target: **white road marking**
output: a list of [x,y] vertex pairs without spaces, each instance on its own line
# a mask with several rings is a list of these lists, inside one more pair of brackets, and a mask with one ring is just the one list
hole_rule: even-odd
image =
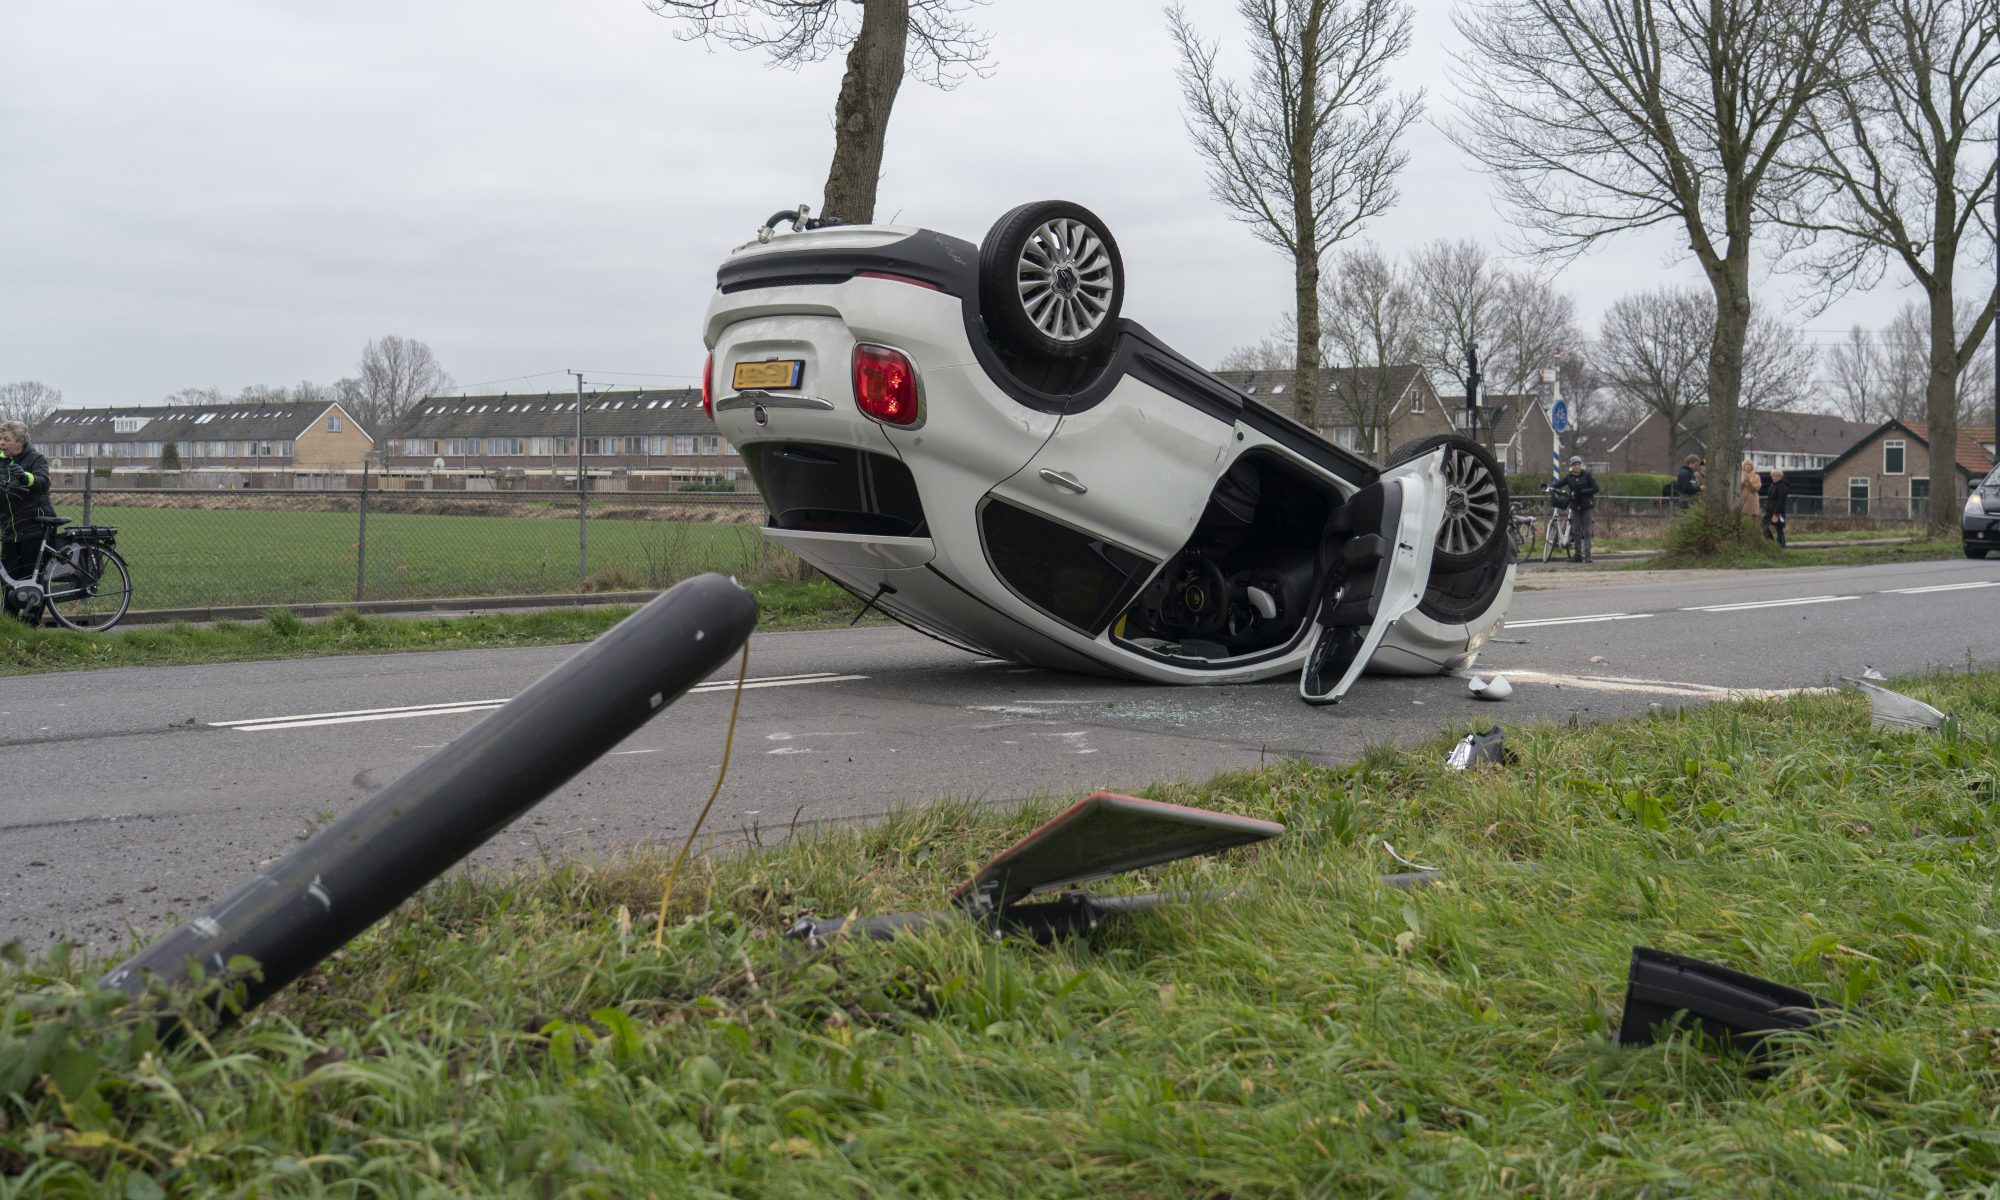
[[1899,589],[1887,589],[1881,594],[1923,594],[2000,586],[2000,581],[1975,581],[1971,582]]
[[[1527,680],[1581,690],[1665,695],[1707,700],[1720,700],[1754,698],[1763,699],[1781,698],[1794,695],[1833,693],[1841,689],[1824,687],[1808,687],[1773,689],[1733,687],[1686,682],[1627,677],[1560,674],[1529,669],[1502,668],[1485,674],[1501,674],[1515,681]],[[1454,673],[1461,678],[1470,678],[1478,672],[1462,671]]]
[[1857,599],[1855,595],[1823,595],[1779,600],[1685,607],[1680,610],[1716,613],[1732,612],[1781,607],[1836,602]]
[[1503,622],[1502,628],[1512,630],[1548,626],[1642,619],[1647,619],[1655,615],[1650,613],[1631,614],[1620,612],[1615,613],[1583,615],[1579,616],[1537,619],[1522,621],[1507,620]]
[[[501,699],[452,702],[436,704],[207,722],[211,727],[231,728],[244,733],[481,712],[498,708],[508,702]],[[745,681],[744,690],[862,680],[867,676],[817,673],[773,677]],[[701,684],[689,689],[688,695],[733,693],[737,686],[733,680],[719,680]]]

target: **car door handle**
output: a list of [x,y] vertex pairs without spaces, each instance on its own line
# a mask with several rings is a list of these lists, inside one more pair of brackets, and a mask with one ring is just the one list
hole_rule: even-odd
[[1088,487],[1073,476],[1065,472],[1044,468],[1039,471],[1039,477],[1053,485],[1079,495],[1088,493]]

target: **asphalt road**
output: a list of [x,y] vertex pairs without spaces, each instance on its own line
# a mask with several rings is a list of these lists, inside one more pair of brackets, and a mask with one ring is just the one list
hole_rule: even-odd
[[[781,837],[794,827],[858,820],[946,796],[995,803],[1213,774],[1290,756],[1337,763],[1378,742],[1417,740],[1468,722],[1608,718],[1751,692],[1825,686],[1870,664],[1890,674],[2000,664],[2000,563],[1957,561],[1886,566],[1703,573],[1566,572],[1562,565],[1524,569],[1509,626],[1481,658],[1480,672],[1504,671],[1517,690],[1503,706],[1472,699],[1462,679],[1365,678],[1340,706],[1313,709],[1297,700],[1294,681],[1230,688],[1168,688],[1065,675],[976,658],[895,627],[756,635],[728,783],[708,829],[722,840]],[[42,946],[62,937],[111,952],[193,914],[412,766],[574,652],[570,646],[54,674],[0,681],[0,754],[10,786],[0,795],[0,937]],[[629,738],[474,856],[480,865],[575,854],[603,855],[644,842],[678,843],[714,782],[729,711],[734,664]]]

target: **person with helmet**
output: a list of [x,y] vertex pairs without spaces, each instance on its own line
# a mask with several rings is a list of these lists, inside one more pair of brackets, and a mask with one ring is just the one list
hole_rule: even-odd
[[1586,469],[1581,456],[1572,456],[1568,463],[1568,473],[1562,482],[1570,494],[1572,533],[1570,561],[1588,563],[1592,561],[1594,500],[1600,489],[1592,474]]
[[[46,458],[31,446],[26,425],[18,421],[0,422],[0,561],[9,576],[25,581],[33,577],[43,535],[44,521],[55,516],[48,500],[50,484]],[[35,603],[29,611],[16,601],[13,588],[7,588],[4,600],[5,611],[35,625],[41,619],[41,604]]]

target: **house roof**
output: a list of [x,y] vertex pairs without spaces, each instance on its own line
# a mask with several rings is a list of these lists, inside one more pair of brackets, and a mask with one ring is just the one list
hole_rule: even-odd
[[[1261,405],[1296,420],[1295,370],[1287,368],[1250,371],[1220,371],[1211,373],[1218,379],[1242,392]],[[1327,366],[1320,369],[1321,385],[1326,389],[1319,412],[1321,425],[1327,424],[1324,402],[1328,397],[1375,386],[1376,368]],[[1400,400],[1424,373],[1420,367],[1406,364],[1382,367],[1388,392]]]
[[[229,440],[261,441],[294,439],[311,430],[324,414],[336,409],[347,415],[337,404],[321,401],[170,406],[164,405],[58,409],[40,422],[31,433],[42,443],[87,442],[103,443]],[[137,426],[120,430],[119,421],[140,421]]]
[[[576,397],[573,392],[425,397],[399,417],[388,432],[390,438],[574,436],[577,428]],[[585,436],[624,436],[716,433],[715,423],[702,408],[699,389],[688,388],[611,389],[585,395],[583,416]]]
[[[1852,421],[1829,413],[1815,412],[1753,411],[1745,417],[1746,449],[1767,452],[1819,455],[1842,455],[1872,434],[1878,427],[1872,423]],[[1705,450],[1708,407],[1704,405],[1691,408],[1682,424],[1683,428],[1695,435]]]
[[[1975,427],[1959,427],[1955,458],[1956,469],[1970,477],[1984,476],[1995,464],[1995,456],[1987,451],[1982,443],[1990,443],[1995,435],[1993,427]],[[1928,426],[1924,423],[1908,423],[1892,419],[1870,429],[1866,437],[1827,465],[1829,471],[1883,434],[1899,431],[1929,448]]]

